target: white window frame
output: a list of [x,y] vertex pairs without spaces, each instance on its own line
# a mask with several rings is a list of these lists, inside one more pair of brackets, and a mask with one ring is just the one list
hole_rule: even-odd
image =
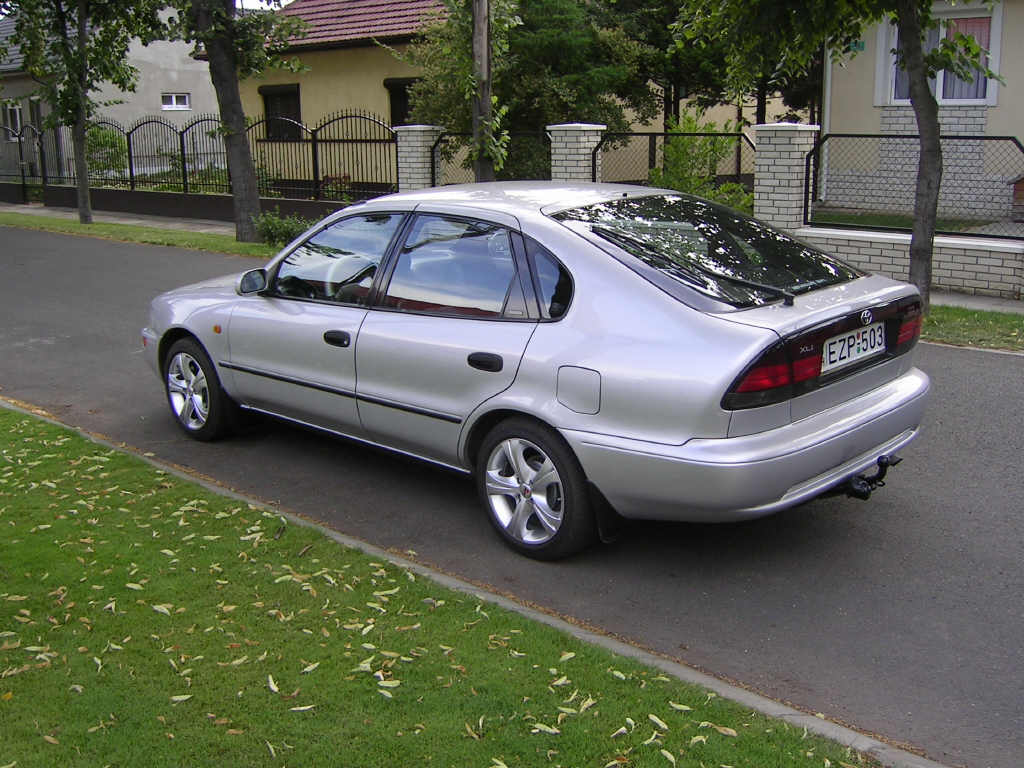
[[[881,23],[877,29],[875,95],[875,106],[910,106],[910,100],[895,98],[896,58],[894,51],[897,44],[898,30],[895,23]],[[932,13],[943,25],[941,29],[945,29],[946,19],[987,17],[991,18],[988,67],[994,73],[999,74],[1003,3],[998,2],[990,9],[981,3],[975,2],[958,3],[954,5],[947,2],[933,4]],[[938,73],[935,80],[935,93],[938,106],[997,106],[999,82],[991,78],[987,80],[985,97],[980,99],[946,99],[942,97],[944,71]]]
[[9,142],[18,142],[18,136],[21,132],[23,128],[23,121],[22,108],[20,103],[7,103],[3,105],[4,113],[4,126],[10,129],[2,131]]
[[[192,109],[191,104],[191,94],[188,92],[163,92],[161,95],[161,110],[166,111],[189,111]],[[169,96],[171,97],[171,104],[169,105],[164,103],[164,99]],[[179,103],[179,100],[183,97],[184,103]]]

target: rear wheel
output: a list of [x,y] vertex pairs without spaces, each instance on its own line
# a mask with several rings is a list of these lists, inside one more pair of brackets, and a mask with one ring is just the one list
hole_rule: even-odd
[[576,553],[595,539],[596,526],[582,469],[572,451],[562,438],[551,429],[529,420],[515,418],[500,423],[485,437],[478,456],[477,479],[479,492],[494,527],[510,546],[528,556],[539,559],[555,559]]
[[183,338],[174,343],[165,357],[164,372],[165,389],[170,409],[178,424],[187,435],[200,441],[210,441],[222,436],[227,432],[236,406],[222,389],[214,367],[205,351],[193,338]]

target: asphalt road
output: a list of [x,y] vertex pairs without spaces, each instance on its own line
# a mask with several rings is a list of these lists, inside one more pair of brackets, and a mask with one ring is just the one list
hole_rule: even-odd
[[636,524],[616,544],[598,547],[565,563],[539,564],[514,555],[500,543],[476,505],[471,481],[460,475],[385,453],[278,424],[267,424],[231,441],[199,445],[181,436],[166,410],[159,382],[141,359],[139,329],[145,321],[149,297],[166,288],[253,266],[249,259],[0,228],[0,394],[46,408],[64,422],[98,432],[381,546],[414,551],[422,561],[598,627],[783,701],[923,750],[936,761],[975,768],[1018,768],[1024,756],[1024,484],[1021,475],[1024,434],[1024,357],[921,345],[917,362],[933,377],[934,393],[923,437],[902,454],[906,460],[868,503],[845,499],[819,501],[763,520],[737,525]]

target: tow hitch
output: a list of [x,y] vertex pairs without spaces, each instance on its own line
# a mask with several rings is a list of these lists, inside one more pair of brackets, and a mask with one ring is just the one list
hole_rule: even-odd
[[885,485],[884,479],[890,467],[894,467],[903,460],[895,455],[881,455],[877,461],[877,471],[872,475],[859,475],[850,479],[846,486],[846,495],[862,500],[868,500],[873,490]]

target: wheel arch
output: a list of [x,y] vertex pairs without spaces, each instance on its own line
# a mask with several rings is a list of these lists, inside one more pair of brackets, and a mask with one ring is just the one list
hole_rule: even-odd
[[497,424],[512,418],[523,419],[532,422],[557,434],[575,457],[575,453],[556,427],[529,412],[512,408],[495,408],[478,416],[468,428],[461,453],[461,458],[468,467],[475,469],[479,451],[482,444],[487,435]]
[[194,333],[183,327],[175,327],[167,330],[159,340],[158,347],[157,358],[161,373],[161,376],[166,375],[166,361],[167,353],[174,344],[180,340],[187,338],[193,340],[213,362],[213,358],[210,356],[209,351],[203,343]]

